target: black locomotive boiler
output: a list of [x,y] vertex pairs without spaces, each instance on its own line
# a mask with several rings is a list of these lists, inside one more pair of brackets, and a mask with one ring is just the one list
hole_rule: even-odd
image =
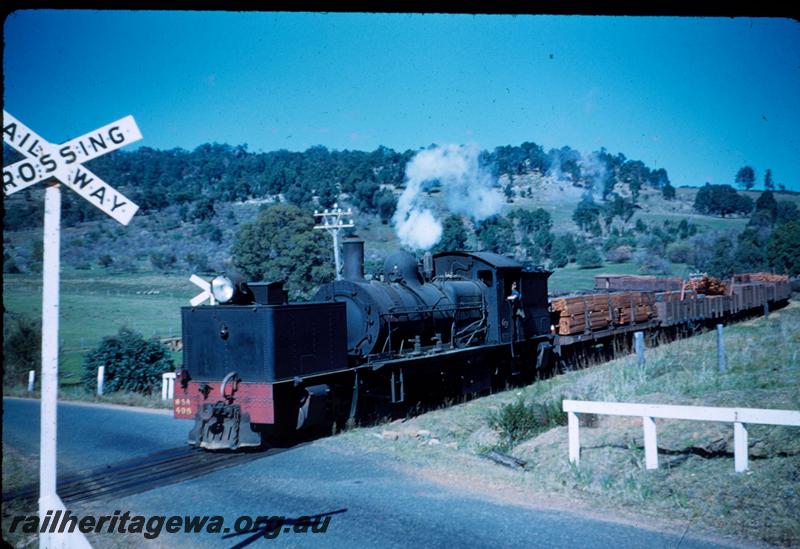
[[260,445],[263,437],[279,436],[318,426],[433,398],[484,391],[515,377],[527,379],[550,358],[551,342],[547,289],[548,270],[525,270],[521,264],[504,256],[483,252],[447,252],[434,255],[426,254],[421,263],[410,253],[401,251],[386,258],[381,279],[365,280],[363,268],[364,242],[350,238],[343,243],[344,265],[342,279],[323,285],[311,302],[289,303],[281,283],[248,283],[223,276],[213,280],[212,289],[218,304],[182,308],[183,366],[178,373],[174,401],[174,417],[196,420],[189,437],[190,444],[209,449],[230,449]]

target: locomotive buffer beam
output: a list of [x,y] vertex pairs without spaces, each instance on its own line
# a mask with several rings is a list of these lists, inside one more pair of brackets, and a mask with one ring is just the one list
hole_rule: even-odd
[[214,404],[204,404],[202,410],[197,414],[194,427],[189,434],[189,444],[211,450],[222,449],[234,449],[244,447],[258,447],[261,443],[261,436],[250,428],[250,414],[242,413],[239,404],[226,404],[220,401]]

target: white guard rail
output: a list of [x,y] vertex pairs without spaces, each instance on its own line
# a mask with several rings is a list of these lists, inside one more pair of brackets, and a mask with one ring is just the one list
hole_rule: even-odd
[[746,408],[730,408],[672,405],[563,400],[563,409],[568,415],[569,461],[578,465],[580,456],[579,423],[577,413],[642,417],[643,423],[646,469],[658,469],[656,425],[654,418],[725,422],[734,423],[734,459],[736,472],[742,472],[748,469],[748,439],[745,424],[762,424],[792,426],[800,426],[800,411]]

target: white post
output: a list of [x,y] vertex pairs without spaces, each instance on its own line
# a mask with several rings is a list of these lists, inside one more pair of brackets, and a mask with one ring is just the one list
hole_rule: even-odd
[[748,468],[748,434],[746,428],[742,422],[734,422],[734,448],[735,470],[737,472],[745,472]]
[[105,366],[98,366],[97,379],[97,396],[103,396],[104,392],[104,374]]
[[640,368],[645,364],[644,333],[640,331],[634,332],[635,350],[637,357],[637,363]]
[[339,229],[335,229],[331,231],[333,238],[334,253],[335,265],[335,276],[336,280],[341,280],[341,263],[339,245]]
[[645,453],[646,469],[658,469],[657,443],[656,426],[653,418],[644,416],[643,421],[644,437]]
[[29,371],[28,382],[28,392],[31,393],[34,391],[35,383],[35,373],[34,369]]
[[165,400],[174,398],[174,385],[176,377],[175,372],[167,372],[162,374],[162,400]]
[[724,328],[723,324],[717,324],[716,327],[717,335],[718,357],[718,366],[719,372],[725,372],[727,368],[726,356],[724,346]]
[[580,453],[579,424],[577,414],[573,412],[568,412],[568,427],[569,449],[569,461],[577,465],[579,463]]
[[[60,253],[60,227],[61,205],[60,186],[56,183],[47,185],[45,193],[43,245],[42,341],[42,353],[40,459],[40,492],[39,507],[40,519],[44,519],[47,509],[48,503],[57,498],[56,487],[57,402],[58,398],[58,368]],[[44,539],[39,543],[46,544]]]

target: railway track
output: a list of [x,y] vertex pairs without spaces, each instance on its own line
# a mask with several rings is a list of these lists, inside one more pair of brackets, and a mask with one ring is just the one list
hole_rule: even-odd
[[[65,504],[122,497],[148,491],[162,486],[175,484],[220,470],[232,467],[281,453],[297,446],[254,450],[247,452],[210,452],[186,446],[166,450],[66,476],[60,478],[57,484],[57,493]],[[7,504],[12,502],[16,505],[36,504],[38,497],[38,483],[3,495],[3,503]]]

